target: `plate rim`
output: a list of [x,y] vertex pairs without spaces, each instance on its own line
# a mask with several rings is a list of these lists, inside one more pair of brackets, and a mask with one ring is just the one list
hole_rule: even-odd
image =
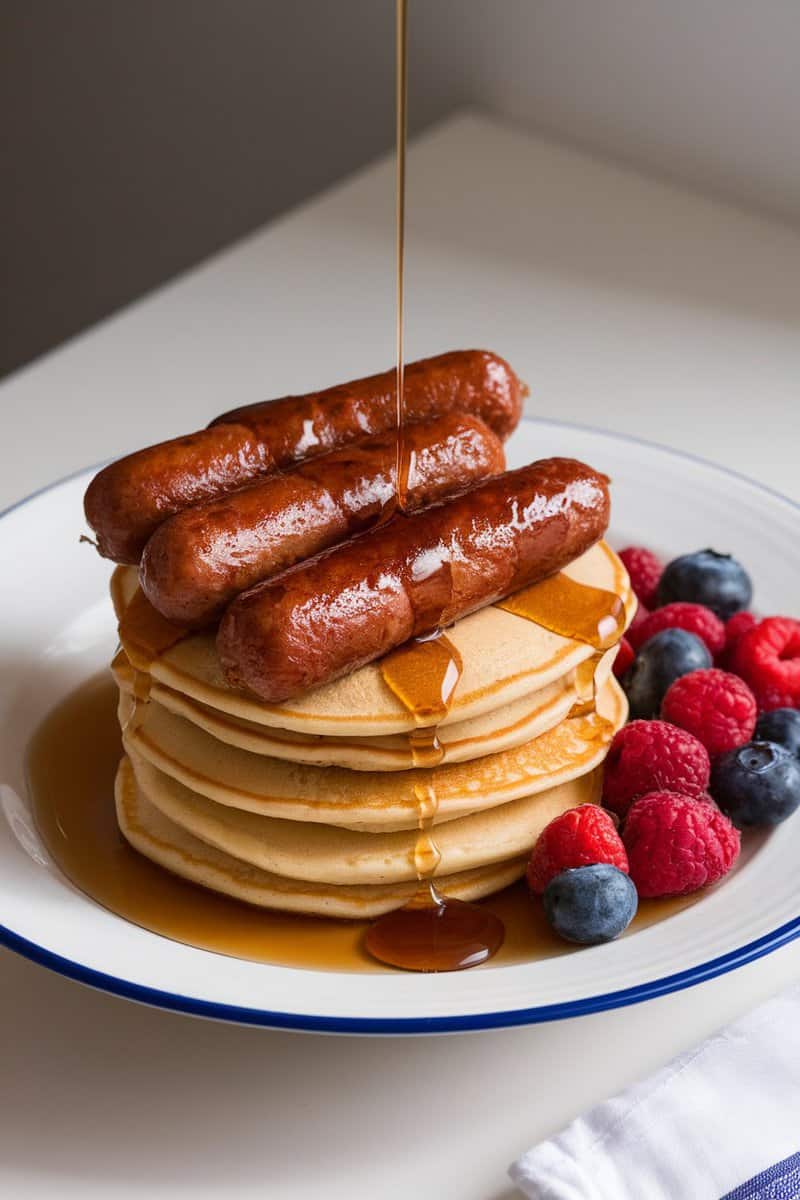
[[[157,1008],[225,1022],[290,1031],[336,1034],[388,1035],[472,1032],[542,1023],[612,1010],[676,992],[719,976],[755,960],[800,937],[800,913],[791,920],[737,948],[686,969],[625,988],[567,1001],[512,1010],[432,1017],[332,1017],[321,1014],[302,1014],[210,1001],[133,982],[64,957],[0,924],[0,945],[60,975],[109,994]],[[800,512],[800,502],[745,474],[701,456],[648,439],[587,424],[523,415],[522,423],[579,431],[609,440],[642,446],[681,461],[690,462],[744,484]],[[110,461],[82,467],[37,489],[0,511],[0,520],[43,495]]]

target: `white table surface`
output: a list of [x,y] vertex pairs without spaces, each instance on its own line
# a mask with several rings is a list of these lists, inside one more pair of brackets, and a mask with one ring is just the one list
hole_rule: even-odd
[[[663,999],[605,1014],[528,1029],[418,1040],[329,1038],[223,1026],[151,1010],[83,988],[4,951],[0,956],[0,1183],[7,1194],[26,1197],[279,1196],[284,1200],[423,1197],[439,1200],[506,1200],[513,1195],[504,1168],[522,1149],[800,976],[799,941],[733,974]],[[506,355],[532,387],[531,412],[633,433],[705,455],[800,498],[798,381],[800,377],[800,236],[790,229],[660,184],[468,114],[447,122],[414,146],[410,156],[408,357],[481,344]],[[0,386],[0,507],[82,466],[203,424],[224,407],[335,382],[389,366],[393,358],[393,165],[374,166],[145,299]]]

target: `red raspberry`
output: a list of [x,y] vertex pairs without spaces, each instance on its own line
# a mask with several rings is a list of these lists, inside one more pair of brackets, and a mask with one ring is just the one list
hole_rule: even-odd
[[617,654],[613,666],[613,672],[616,678],[620,679],[624,676],[634,659],[635,653],[627,637],[623,637],[620,642]]
[[708,788],[710,775],[709,755],[703,745],[691,734],[664,721],[636,720],[619,730],[612,741],[604,765],[602,803],[620,816],[624,816],[636,796],[658,789],[677,791],[690,796],[702,796]]
[[731,669],[733,652],[743,634],[758,624],[758,619],[751,612],[744,610],[735,614],[725,622],[725,645],[722,651],[718,656],[718,665],[724,669]]
[[527,870],[528,885],[535,894],[542,894],[550,880],[565,869],[600,863],[611,864],[627,874],[628,862],[624,847],[611,815],[597,805],[586,804],[562,813],[548,824],[540,835],[532,851]]
[[754,695],[746,684],[737,676],[715,668],[691,672],[677,679],[669,688],[662,703],[661,714],[662,718],[694,734],[705,747],[712,758],[748,742],[754,733],[758,709]]
[[630,625],[625,634],[632,645],[636,630],[649,618],[650,614],[649,610],[639,601]]
[[769,617],[741,636],[733,651],[732,668],[752,688],[760,708],[766,711],[781,707],[800,708],[800,621],[784,617]]
[[649,550],[643,547],[631,546],[620,551],[619,555],[630,577],[631,587],[641,602],[650,608],[655,603],[656,591],[664,568],[658,557]]
[[694,798],[667,791],[655,791],[641,797],[631,806],[625,823],[624,842],[629,858],[630,874],[641,898],[683,895],[715,882],[728,872],[739,856],[740,834],[727,817],[707,798]]
[[654,611],[632,631],[628,635],[632,645],[636,651],[651,637],[665,628],[679,628],[696,635],[705,643],[712,657],[720,653],[725,645],[725,625],[710,609],[698,604],[678,601],[670,603]]

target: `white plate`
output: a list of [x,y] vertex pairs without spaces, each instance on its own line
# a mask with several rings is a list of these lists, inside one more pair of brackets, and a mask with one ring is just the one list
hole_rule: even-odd
[[[471,1030],[544,1021],[620,1006],[689,986],[762,955],[800,934],[800,876],[796,868],[800,818],[792,819],[767,836],[748,838],[747,852],[733,875],[696,905],[620,941],[542,961],[435,976],[318,972],[246,962],[182,945],[135,926],[98,906],[64,879],[39,842],[25,797],[22,756],[33,729],[60,699],[108,661],[115,644],[115,628],[107,593],[108,566],[76,541],[83,528],[81,501],[91,470],[23,500],[0,518],[0,559],[6,566],[0,603],[0,796],[6,820],[0,823],[0,942],[63,974],[123,996],[180,1011],[244,1023],[306,1030],[392,1034]],[[582,428],[525,420],[508,447],[512,466],[554,453],[582,458],[613,476],[613,543],[642,542],[672,556],[708,545],[737,554],[755,577],[757,608],[763,612],[800,613],[800,548],[797,506],[753,482],[701,461],[649,444]]]

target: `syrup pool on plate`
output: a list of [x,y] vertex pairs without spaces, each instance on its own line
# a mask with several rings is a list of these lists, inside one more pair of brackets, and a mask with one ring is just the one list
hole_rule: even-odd
[[[130,922],[173,940],[233,957],[309,969],[372,973],[387,969],[368,954],[363,943],[371,923],[283,914],[247,905],[183,880],[141,856],[127,844],[118,830],[114,802],[114,777],[122,750],[116,713],[117,689],[105,670],[84,683],[49,714],[34,735],[28,748],[27,767],[29,790],[37,828],[54,862],[74,885],[98,903]],[[504,966],[546,958],[574,950],[549,930],[540,905],[532,902],[522,881],[476,905],[502,922],[506,938],[491,963]],[[643,901],[627,935],[690,904],[700,894],[677,901]]]

